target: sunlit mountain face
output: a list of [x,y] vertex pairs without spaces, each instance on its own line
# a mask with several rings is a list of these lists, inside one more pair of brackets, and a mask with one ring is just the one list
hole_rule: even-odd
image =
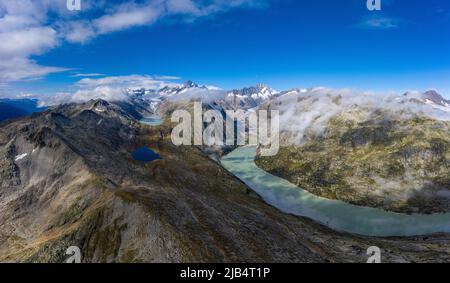
[[[364,1],[214,0],[64,1],[1,0],[0,13],[0,262],[171,263],[285,263],[446,262],[450,261],[450,56],[450,4],[439,1],[408,1],[408,10],[399,1]],[[199,277],[195,271],[183,277]]]

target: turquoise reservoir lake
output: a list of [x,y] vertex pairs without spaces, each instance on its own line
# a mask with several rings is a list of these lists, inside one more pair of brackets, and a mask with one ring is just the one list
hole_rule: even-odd
[[328,199],[314,195],[283,179],[270,174],[256,166],[254,159],[256,155],[256,147],[240,147],[221,159],[222,166],[241,180],[262,197],[264,201],[284,212],[312,219],[333,229],[350,233],[371,236],[407,236],[424,235],[442,232],[450,232],[450,213],[426,215],[416,214],[410,215],[391,212],[375,208],[356,206],[341,201]]
[[139,122],[145,125],[154,126],[158,126],[162,125],[163,121],[160,117],[154,116],[149,116],[151,117],[147,117],[140,120]]

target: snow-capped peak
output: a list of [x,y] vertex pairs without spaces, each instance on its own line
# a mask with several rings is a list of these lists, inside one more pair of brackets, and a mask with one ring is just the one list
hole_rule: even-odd
[[271,99],[275,95],[279,93],[264,84],[258,84],[258,85],[241,89],[236,89],[227,93],[226,100],[233,106],[237,108],[248,109],[256,107],[266,100]]
[[438,109],[450,112],[450,100],[447,100],[442,97],[437,91],[433,90],[432,90],[427,91],[422,93],[420,92],[408,92],[403,95],[405,99],[411,100],[422,103],[424,103]]
[[208,89],[208,87],[201,85],[189,80],[181,84],[174,86],[167,86],[159,90],[158,93],[162,96],[171,96],[179,94],[184,93],[192,89],[197,89],[195,88],[204,89]]
[[263,84],[259,84],[253,87],[244,88],[239,90],[234,90],[227,95],[229,96],[246,97],[250,97],[255,100],[265,100],[270,98],[274,95],[278,93],[278,92],[268,87],[267,85]]
[[446,100],[438,93],[434,90],[429,90],[431,91],[426,91],[426,92],[422,94],[422,98],[431,102],[437,104],[441,106],[447,107],[450,105],[450,101]]

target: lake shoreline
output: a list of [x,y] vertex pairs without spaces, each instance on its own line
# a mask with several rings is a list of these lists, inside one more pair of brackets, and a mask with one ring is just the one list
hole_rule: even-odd
[[322,198],[314,195],[281,178],[270,174],[257,167],[254,161],[257,152],[255,147],[240,147],[221,159],[222,166],[252,189],[267,203],[286,213],[309,218],[334,230],[367,236],[396,237],[426,235],[437,233],[450,233],[450,213],[425,215],[415,214],[409,215],[386,211],[381,209],[357,206],[340,201]]

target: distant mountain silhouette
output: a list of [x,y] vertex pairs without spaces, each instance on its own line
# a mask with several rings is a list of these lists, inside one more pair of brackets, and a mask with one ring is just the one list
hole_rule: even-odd
[[38,112],[46,109],[44,108],[40,108],[37,104],[37,100],[31,99],[0,99],[0,122],[5,120],[12,119],[20,117],[29,115],[33,113]]

